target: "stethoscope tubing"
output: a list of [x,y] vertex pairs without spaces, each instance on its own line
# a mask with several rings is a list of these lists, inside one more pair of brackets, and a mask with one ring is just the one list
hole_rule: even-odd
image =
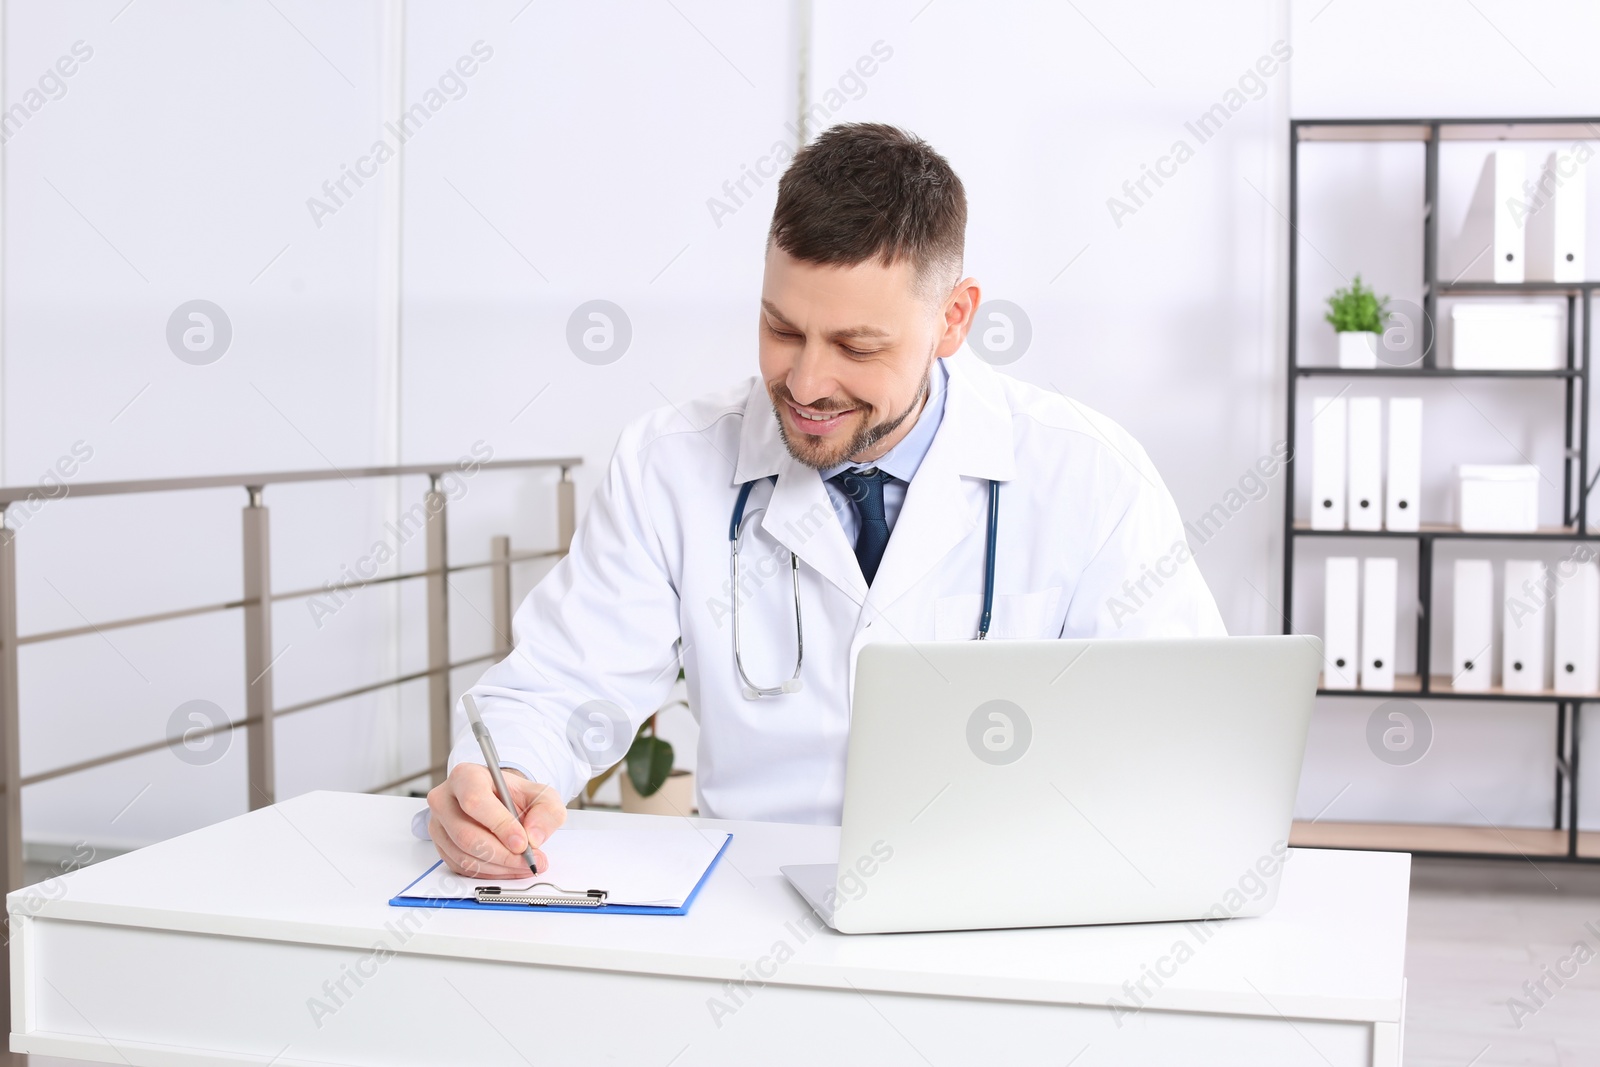
[[985,640],[990,627],[992,616],[995,579],[995,562],[998,526],[999,482],[991,479],[989,483],[989,501],[986,542],[985,581],[982,610],[977,636],[977,640]]

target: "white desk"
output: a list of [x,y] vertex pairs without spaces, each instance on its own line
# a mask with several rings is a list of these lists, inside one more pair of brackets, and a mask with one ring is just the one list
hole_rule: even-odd
[[[732,831],[735,838],[687,917],[617,916],[390,908],[385,901],[432,861],[432,846],[409,837],[413,799],[316,792],[75,872],[53,885],[54,901],[12,893],[12,1050],[138,1065],[616,1064],[669,1067],[709,1064],[900,1065],[1034,1064],[1399,1065],[1409,856],[1293,849],[1276,909],[1264,918],[1181,924],[848,937],[802,925],[811,911],[777,871],[779,864],[832,861],[836,828],[702,821]],[[1145,1010],[1121,1016],[1106,1005],[1165,956],[1170,971]],[[652,817],[574,811],[572,820]],[[734,986],[761,970],[765,985]],[[1193,953],[1175,966],[1179,941]]]

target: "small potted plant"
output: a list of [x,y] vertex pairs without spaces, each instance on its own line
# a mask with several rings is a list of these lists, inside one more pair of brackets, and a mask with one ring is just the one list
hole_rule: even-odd
[[1369,369],[1377,366],[1377,343],[1388,315],[1389,296],[1380,297],[1363,285],[1358,273],[1348,288],[1338,289],[1328,299],[1328,311],[1325,317],[1338,334],[1339,344],[1338,366],[1345,369]]
[[629,812],[668,815],[689,815],[694,808],[694,788],[692,771],[673,769],[674,753],[671,744],[655,734],[658,711],[643,723],[623,762],[628,772],[621,778],[622,810]]

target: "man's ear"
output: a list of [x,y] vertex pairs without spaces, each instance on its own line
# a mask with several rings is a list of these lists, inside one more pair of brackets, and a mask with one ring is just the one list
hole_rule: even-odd
[[960,350],[972,326],[981,296],[980,286],[974,277],[966,277],[957,283],[943,305],[943,332],[938,341],[934,353],[938,357],[947,357]]

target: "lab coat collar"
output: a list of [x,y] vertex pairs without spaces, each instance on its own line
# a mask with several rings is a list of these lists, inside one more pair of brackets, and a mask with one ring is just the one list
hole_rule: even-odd
[[942,425],[909,488],[866,602],[866,616],[875,617],[911,590],[986,519],[989,480],[1005,482],[1015,476],[1015,464],[1010,409],[997,373],[964,353],[946,360],[951,376]]
[[950,465],[958,476],[1005,482],[1015,478],[1015,459],[1011,409],[1000,374],[965,350],[944,360],[950,376],[943,422],[929,454],[941,453],[942,463]]
[[777,416],[762,378],[758,375],[752,378],[743,415],[734,482],[736,486],[752,481],[784,473],[793,465],[805,470],[804,465],[795,464],[782,440]]

